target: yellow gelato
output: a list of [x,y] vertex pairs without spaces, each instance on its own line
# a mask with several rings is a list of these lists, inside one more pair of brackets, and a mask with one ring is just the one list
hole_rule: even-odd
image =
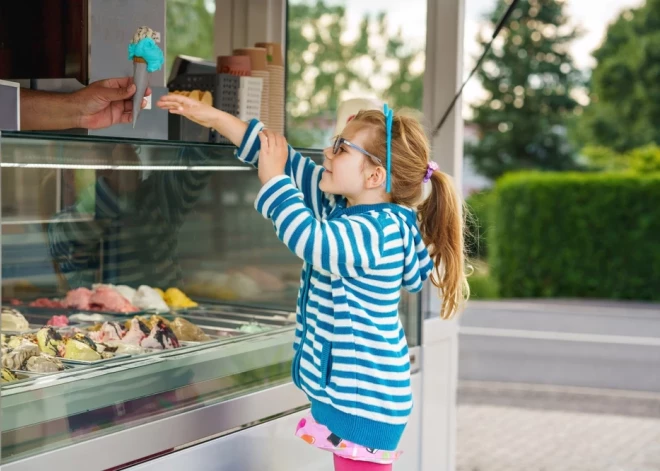
[[164,299],[168,306],[175,308],[189,308],[196,307],[199,305],[186,296],[182,291],[177,288],[169,288],[164,294]]

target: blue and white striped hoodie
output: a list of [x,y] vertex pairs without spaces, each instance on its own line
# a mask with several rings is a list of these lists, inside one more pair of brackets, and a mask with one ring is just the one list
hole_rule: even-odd
[[[272,179],[263,186],[255,202],[256,209],[273,222],[277,235],[289,249],[304,261],[296,315],[297,324],[292,371],[293,381],[310,399],[312,416],[337,436],[368,448],[383,450],[396,450],[412,408],[409,355],[404,331],[398,315],[401,286],[412,292],[420,291],[433,266],[416,224],[416,214],[410,208],[388,203],[347,207],[344,198],[323,193],[319,188],[323,168],[289,147],[289,156],[284,175]],[[238,159],[257,166],[260,146],[258,134],[264,125],[253,119],[237,152]]]

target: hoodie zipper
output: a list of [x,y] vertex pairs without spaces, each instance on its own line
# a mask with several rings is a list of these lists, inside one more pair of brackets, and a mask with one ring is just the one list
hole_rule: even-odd
[[306,338],[307,325],[306,320],[306,306],[309,290],[309,283],[311,278],[312,268],[309,263],[306,268],[305,278],[304,282],[300,308],[301,313],[302,333],[299,347],[294,356],[292,372],[292,377],[295,385],[299,388],[301,388],[301,384],[299,372],[300,362],[304,345]]

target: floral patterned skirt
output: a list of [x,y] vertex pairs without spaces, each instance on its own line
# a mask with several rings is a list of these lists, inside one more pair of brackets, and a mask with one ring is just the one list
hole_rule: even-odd
[[315,421],[311,414],[309,414],[300,420],[297,426],[296,435],[308,443],[316,447],[333,453],[344,458],[361,461],[365,461],[380,464],[390,464],[397,460],[403,452],[399,451],[392,451],[376,450],[364,447],[342,439],[334,434],[325,426]]

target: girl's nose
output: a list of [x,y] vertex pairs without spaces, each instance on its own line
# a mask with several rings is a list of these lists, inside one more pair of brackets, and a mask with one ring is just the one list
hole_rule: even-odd
[[323,151],[324,157],[325,159],[332,160],[334,157],[333,151],[332,147],[326,147]]

